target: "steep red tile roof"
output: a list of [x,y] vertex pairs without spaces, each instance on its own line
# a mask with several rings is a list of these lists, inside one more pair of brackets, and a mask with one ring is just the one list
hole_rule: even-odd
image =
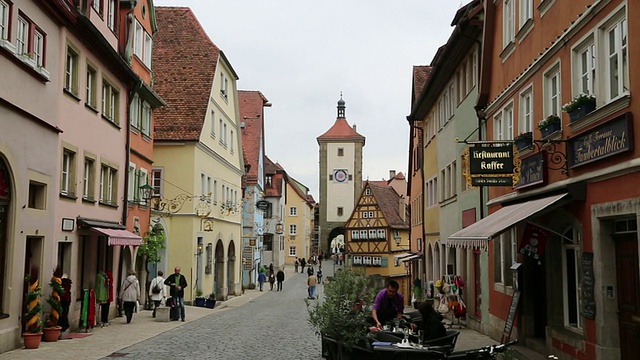
[[428,80],[431,73],[432,67],[423,65],[417,65],[413,67],[413,78],[412,101],[412,107],[417,100],[425,86]]
[[344,118],[337,118],[333,126],[326,132],[318,137],[317,136],[317,140],[356,140],[356,141],[360,140],[363,142],[365,141],[365,137],[358,133],[352,128]]
[[221,51],[210,39],[189,7],[155,7],[158,30],[154,35],[154,49],[152,59],[154,66],[154,88],[168,105],[154,111],[154,140],[198,140],[203,127],[215,72]]
[[264,171],[266,176],[271,176],[272,180],[270,187],[266,182],[264,191],[266,197],[278,197],[282,196],[282,183],[284,180],[284,172],[282,168],[278,165],[274,163],[266,156],[264,158]]
[[[372,182],[368,182],[367,185],[371,190],[372,194],[376,200],[380,209],[382,212],[390,227],[400,229],[408,229],[409,225],[408,220],[403,220],[400,214],[400,208],[401,196],[390,186],[382,186]],[[406,213],[404,218],[406,219]]]
[[264,107],[270,107],[271,105],[265,96],[259,91],[254,91],[238,90],[238,96],[239,110],[241,126],[242,145],[245,161],[249,163],[251,167],[247,175],[247,183],[254,184],[258,182],[259,156],[264,153]]

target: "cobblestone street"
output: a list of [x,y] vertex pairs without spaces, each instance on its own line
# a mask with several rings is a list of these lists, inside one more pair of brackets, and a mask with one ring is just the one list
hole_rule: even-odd
[[[294,274],[290,271],[284,283],[283,292],[269,291],[269,284],[265,284],[265,294],[248,303],[236,308],[230,306],[224,311],[212,314],[163,333],[157,336],[120,350],[105,359],[117,358],[132,359],[232,359],[320,359],[320,342],[307,320],[308,316],[305,302],[306,294],[306,274]],[[331,262],[326,262],[327,269],[322,270],[329,277],[333,270]],[[322,294],[323,290],[321,285],[318,293]]]

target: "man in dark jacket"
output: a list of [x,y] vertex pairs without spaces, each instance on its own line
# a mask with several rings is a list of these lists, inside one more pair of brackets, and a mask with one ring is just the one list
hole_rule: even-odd
[[283,282],[285,278],[285,274],[283,270],[281,269],[279,269],[276,275],[277,285],[277,291],[282,291],[282,288]]
[[180,309],[180,313],[175,315],[171,320],[178,320],[178,315],[183,322],[185,321],[184,291],[187,286],[187,282],[185,277],[180,273],[181,270],[179,266],[174,269],[174,274],[170,275],[166,278],[164,282],[166,286],[170,286],[170,294],[173,300],[175,307]]

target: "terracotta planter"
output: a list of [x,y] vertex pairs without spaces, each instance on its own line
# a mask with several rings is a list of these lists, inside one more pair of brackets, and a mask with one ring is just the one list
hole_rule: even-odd
[[38,333],[23,333],[23,337],[24,345],[25,349],[37,349],[39,346],[41,342],[42,338],[42,333],[40,332]]
[[44,328],[43,331],[44,335],[43,338],[45,342],[54,342],[58,340],[60,336],[61,332],[61,326],[56,326],[54,327]]

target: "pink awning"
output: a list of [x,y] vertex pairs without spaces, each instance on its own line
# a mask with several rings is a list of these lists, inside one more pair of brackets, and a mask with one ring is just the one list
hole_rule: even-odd
[[124,246],[128,245],[133,246],[140,246],[142,243],[142,238],[139,236],[126,230],[120,229],[112,229],[106,228],[92,227],[92,229],[108,237],[108,244],[112,246]]

